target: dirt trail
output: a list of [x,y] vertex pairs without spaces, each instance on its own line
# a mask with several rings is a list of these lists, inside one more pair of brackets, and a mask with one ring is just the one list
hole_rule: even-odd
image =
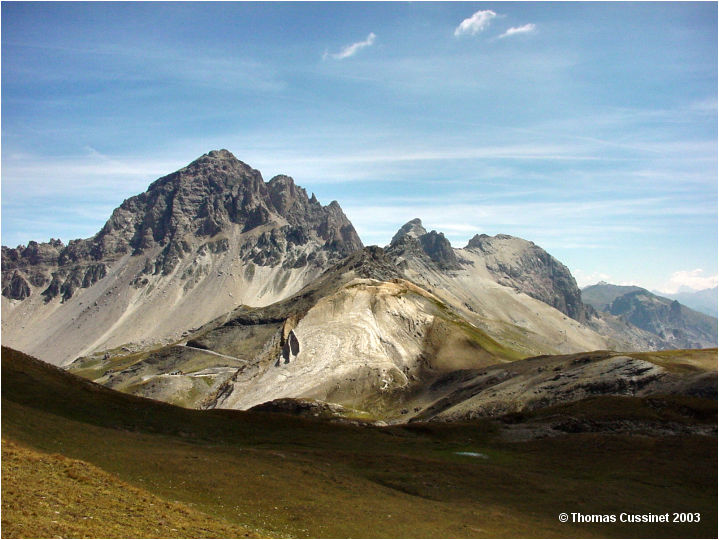
[[237,361],[245,363],[249,363],[247,360],[223,354],[207,349],[197,347],[189,346],[185,344],[183,346],[187,348],[212,355]]

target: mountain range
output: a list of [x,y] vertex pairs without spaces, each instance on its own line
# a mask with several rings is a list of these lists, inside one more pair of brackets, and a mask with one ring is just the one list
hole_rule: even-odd
[[[580,290],[567,267],[533,242],[507,235],[475,234],[463,248],[454,248],[441,231],[427,231],[419,218],[404,224],[386,247],[365,247],[336,200],[325,206],[283,174],[265,182],[260,174],[224,149],[207,153],[185,167],[152,183],[146,192],[125,200],[94,237],[65,244],[57,240],[2,249],[2,342],[113,388],[194,408],[248,408],[284,399],[307,399],[344,408],[346,415],[402,422],[423,419],[480,415],[489,410],[522,409],[532,402],[501,392],[491,407],[474,396],[523,372],[524,359],[549,355],[568,355],[592,351],[639,351],[716,346],[716,320],[641,290]],[[530,386],[540,403],[570,401],[596,391],[627,393],[680,386],[704,393],[705,381],[676,382],[662,366],[644,365],[641,358],[606,352],[590,362],[608,362],[606,369],[577,372],[578,387],[536,378]],[[570,368],[559,360],[550,368],[561,373]],[[512,399],[512,408],[497,404]]]
[[[474,234],[463,248],[454,248],[442,232],[426,229],[418,217],[401,226],[387,246],[365,246],[336,201],[325,206],[283,174],[269,180],[225,150],[219,149],[152,183],[146,191],[122,202],[95,237],[63,243],[57,240],[2,249],[2,529],[6,537],[566,537],[707,537],[716,531],[717,349],[715,319],[642,289],[601,284],[581,291],[568,268],[534,242],[507,235]],[[701,515],[700,521],[671,523],[561,522],[558,510],[590,515],[661,514],[669,510]]]

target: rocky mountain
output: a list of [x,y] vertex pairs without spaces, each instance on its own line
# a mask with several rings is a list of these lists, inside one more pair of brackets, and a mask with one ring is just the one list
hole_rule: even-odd
[[[445,383],[457,372],[500,366],[537,354],[567,353],[608,348],[616,342],[596,332],[557,309],[515,288],[498,283],[496,275],[488,270],[486,248],[455,250],[441,233],[425,231],[418,219],[402,227],[388,248],[368,247],[340,261],[291,297],[263,307],[240,306],[186,336],[187,340],[142,354],[120,353],[90,355],[71,364],[70,370],[113,388],[190,407],[246,409],[277,400],[296,399],[333,403],[361,416],[405,421],[453,389]],[[440,383],[442,396],[428,389]],[[490,260],[495,264],[499,255],[495,249]],[[535,245],[515,239],[535,251]],[[512,260],[522,259],[512,252]]]
[[86,352],[133,343],[154,343],[179,337],[182,332],[201,325],[241,304],[265,305],[292,294],[333,264],[362,247],[361,240],[335,200],[325,207],[286,176],[277,176],[264,183],[261,174],[222,149],[202,156],[189,165],[152,183],[146,192],[125,200],[93,238],[72,241],[66,246],[58,240],[13,248],[2,247],[2,279],[3,341],[54,363],[65,363]]
[[609,311],[609,307],[614,300],[619,297],[629,293],[644,290],[640,287],[636,286],[623,286],[610,284],[601,280],[599,283],[582,288],[581,293],[583,302],[593,307],[597,310],[605,312]]
[[394,236],[389,246],[396,257],[414,257],[427,258],[444,270],[459,269],[459,264],[457,258],[450,243],[445,237],[443,233],[433,230],[428,233],[419,218],[415,218],[401,227]]
[[672,344],[674,348],[700,348],[717,346],[717,319],[690,309],[676,301],[660,297],[646,291],[636,291],[616,298],[609,307],[609,311],[614,315],[619,315],[634,325],[656,334]]
[[569,269],[533,242],[502,234],[492,237],[483,234],[474,236],[468,243],[465,249],[472,250],[482,254],[487,269],[500,284],[515,288],[555,308],[581,323],[588,319],[588,313],[582,302],[581,293]]
[[555,354],[607,348],[619,350],[651,350],[665,348],[669,345],[658,336],[636,327],[610,314],[600,313],[582,302],[581,292],[569,270],[544,250],[532,242],[507,235],[475,235],[463,249],[453,248],[443,235],[443,253],[452,253],[438,258],[436,250],[430,253],[419,240],[428,234],[418,218],[402,226],[386,250],[406,279],[424,287],[458,309],[462,315],[497,338],[530,355],[542,352]]
[[582,293],[589,301],[594,302],[596,308],[621,318],[635,326],[655,335],[667,343],[667,348],[692,348],[715,347],[717,343],[717,319],[690,309],[676,301],[656,295],[640,287],[624,287],[603,283],[585,288]]

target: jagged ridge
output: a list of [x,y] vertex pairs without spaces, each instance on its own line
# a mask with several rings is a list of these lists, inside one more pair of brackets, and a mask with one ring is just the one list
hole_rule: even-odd
[[[287,176],[278,175],[265,184],[260,173],[237,159],[228,150],[210,151],[183,168],[152,183],[146,192],[125,200],[113,213],[101,230],[93,238],[71,241],[66,247],[59,239],[44,243],[30,242],[27,247],[2,248],[3,283],[2,294],[9,298],[21,300],[31,295],[30,283],[35,287],[48,286],[41,293],[49,300],[60,295],[64,301],[71,297],[77,288],[90,286],[106,275],[107,265],[126,253],[139,256],[157,246],[163,247],[160,254],[146,265],[144,273],[166,275],[172,272],[181,258],[192,251],[202,239],[209,239],[227,230],[232,223],[245,232],[274,222],[279,226],[259,235],[254,244],[245,246],[241,255],[261,266],[276,266],[289,246],[303,246],[314,236],[321,240],[327,259],[331,263],[362,247],[361,240],[335,200],[325,207]],[[299,254],[296,259],[285,262],[290,268],[312,263],[316,254]],[[227,243],[221,241],[210,248],[222,251],[227,248]]]

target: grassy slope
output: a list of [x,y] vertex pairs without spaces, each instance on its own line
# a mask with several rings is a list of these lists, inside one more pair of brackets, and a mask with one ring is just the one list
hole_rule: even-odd
[[2,529],[4,538],[51,537],[79,537],[83,536],[123,538],[144,537],[257,537],[258,535],[243,527],[224,522],[192,509],[185,505],[161,499],[145,490],[136,488],[91,464],[57,454],[42,453],[3,439],[2,446]]
[[709,349],[675,350],[663,351],[656,351],[636,353],[630,353],[629,356],[654,363],[673,373],[694,373],[704,371],[717,371],[717,348],[711,348]]
[[[500,442],[490,424],[408,426],[383,429],[332,424],[278,415],[232,411],[193,411],[114,392],[2,348],[2,438],[40,451],[82,460],[151,495],[211,516],[215,524],[214,534],[224,535],[219,526],[246,526],[274,536],[319,537],[470,537],[474,536],[589,537],[707,537],[716,535],[717,440],[705,437],[659,438],[579,434],[518,444]],[[623,512],[702,512],[700,524],[657,525],[559,524],[558,512],[611,513]],[[455,455],[457,451],[477,451],[490,456],[488,460]],[[48,524],[44,517],[37,522],[39,536]],[[14,520],[14,515],[3,508],[3,519]],[[109,529],[100,536],[112,536]]]

